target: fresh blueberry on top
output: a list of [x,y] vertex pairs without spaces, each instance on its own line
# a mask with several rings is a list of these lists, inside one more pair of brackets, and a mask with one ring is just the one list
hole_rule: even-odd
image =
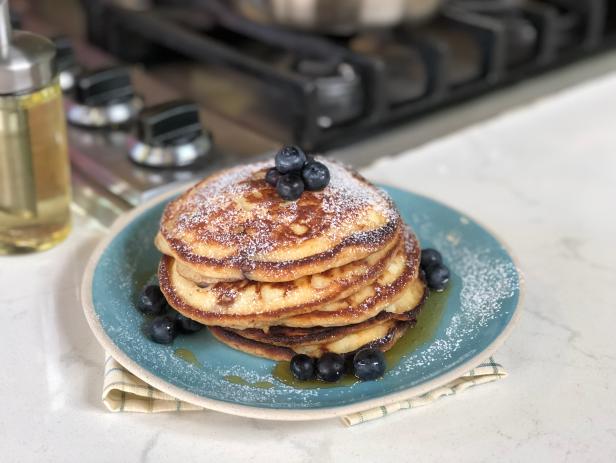
[[315,373],[315,363],[314,359],[304,354],[296,354],[291,360],[290,365],[290,369],[294,377],[300,380],[304,381],[309,380],[313,378]]
[[170,344],[176,338],[177,333],[175,317],[171,315],[164,315],[156,318],[149,323],[146,330],[147,334],[150,338],[153,341],[160,344]]
[[290,201],[296,200],[300,197],[304,190],[304,184],[300,176],[296,174],[285,174],[279,178],[276,187],[277,191],[281,198]]
[[343,374],[344,370],[344,358],[339,354],[328,352],[319,358],[317,362],[317,377],[322,380],[328,382],[335,382],[339,380]]
[[269,169],[266,174],[265,176],[265,180],[270,186],[275,187],[277,183],[277,182],[281,175],[279,171],[274,167],[270,169]]
[[420,266],[424,269],[431,265],[436,263],[441,264],[442,262],[442,257],[440,253],[434,249],[428,248],[422,250],[421,255],[421,261]]
[[297,146],[285,146],[275,155],[275,164],[276,168],[282,175],[290,172],[300,171],[306,162],[306,156],[303,150]]
[[150,315],[161,315],[167,310],[167,302],[158,285],[146,285],[143,289],[139,297],[137,307],[143,314]]
[[425,268],[426,280],[427,285],[430,289],[438,291],[442,291],[445,289],[450,278],[450,273],[448,268],[444,265],[440,263],[434,263]]
[[386,368],[386,364],[384,356],[380,350],[373,348],[363,348],[356,353],[353,360],[354,368],[354,373],[357,378],[363,381],[376,379],[382,377]]
[[176,311],[175,315],[176,327],[179,332],[186,334],[194,333],[199,331],[203,328],[202,324],[183,315]]
[[306,163],[302,171],[302,176],[306,190],[313,191],[318,191],[324,189],[328,184],[330,180],[330,173],[327,167],[323,164],[317,161]]

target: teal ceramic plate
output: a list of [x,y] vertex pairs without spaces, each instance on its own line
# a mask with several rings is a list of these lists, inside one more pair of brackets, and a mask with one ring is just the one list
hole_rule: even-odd
[[[445,304],[431,317],[430,327],[422,332],[422,340],[391,369],[382,380],[324,389],[296,389],[277,380],[271,374],[276,363],[239,352],[221,344],[204,330],[192,336],[179,336],[172,346],[157,345],[142,334],[143,317],[134,306],[140,289],[155,274],[160,256],[153,243],[162,211],[172,193],[150,202],[119,219],[91,259],[82,286],[85,314],[93,331],[102,346],[127,369],[151,385],[182,400],[217,411],[256,418],[290,420],[322,419],[342,415],[417,395],[439,386],[463,374],[490,356],[508,335],[517,317],[521,294],[521,280],[516,264],[501,242],[470,218],[444,205],[424,197],[394,188],[384,187],[392,196],[407,223],[413,227],[423,246],[440,250],[453,275]],[[192,352],[201,366],[186,362],[175,353],[178,348]],[[229,376],[241,377],[246,384],[229,383]],[[259,383],[272,383],[269,388],[255,387]],[[406,336],[413,336],[416,328],[408,331]]]

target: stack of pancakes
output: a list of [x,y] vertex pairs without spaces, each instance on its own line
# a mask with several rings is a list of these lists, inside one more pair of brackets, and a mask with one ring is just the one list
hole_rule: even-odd
[[223,171],[204,180],[170,203],[165,209],[155,244],[163,254],[159,268],[160,286],[170,305],[184,315],[206,325],[217,339],[233,348],[275,360],[288,360],[298,352],[317,357],[326,352],[347,353],[368,345],[386,351],[413,325],[427,291],[419,273],[420,248],[415,236],[405,225],[390,198],[359,175],[339,164],[320,159],[330,170],[331,180],[324,190],[316,192],[305,191],[297,201],[284,201],[264,179],[270,165],[263,163],[251,164]]

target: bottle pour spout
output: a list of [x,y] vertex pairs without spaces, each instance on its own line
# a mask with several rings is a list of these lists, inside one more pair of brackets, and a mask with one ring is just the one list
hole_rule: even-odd
[[0,58],[4,59],[8,58],[9,53],[11,44],[12,30],[8,0],[0,0]]

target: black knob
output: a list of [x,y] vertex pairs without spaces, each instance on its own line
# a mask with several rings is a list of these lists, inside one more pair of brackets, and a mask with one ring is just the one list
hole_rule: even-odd
[[105,106],[110,104],[129,100],[135,96],[131,81],[130,72],[128,68],[124,67],[112,67],[98,70],[89,71],[80,75],[75,88],[75,98],[78,103],[89,106]]
[[18,13],[12,10],[10,10],[10,22],[13,29],[21,29],[22,27],[22,19],[21,14]]
[[56,67],[58,72],[61,72],[72,69],[76,66],[76,59],[72,43],[68,37],[61,36],[53,38],[53,42],[56,47]]
[[173,101],[146,108],[140,114],[138,120],[138,137],[140,141],[149,146],[164,146],[177,145],[189,142],[202,134],[203,131],[199,115],[199,108],[195,103],[188,101]]

